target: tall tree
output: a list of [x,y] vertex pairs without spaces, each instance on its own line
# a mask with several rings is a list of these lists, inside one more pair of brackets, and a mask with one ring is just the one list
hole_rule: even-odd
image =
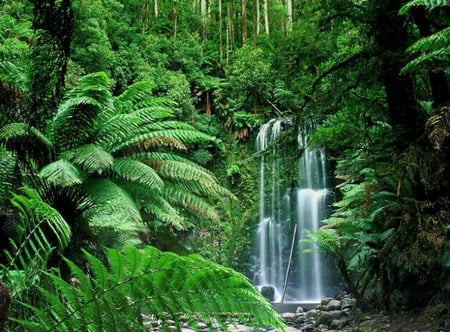
[[241,25],[242,37],[242,42],[243,46],[246,42],[247,40],[247,5],[246,0],[241,0],[241,21],[242,27]]

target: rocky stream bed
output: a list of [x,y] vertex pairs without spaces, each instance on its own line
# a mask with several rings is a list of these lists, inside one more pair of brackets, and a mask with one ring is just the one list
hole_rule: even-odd
[[[450,331],[450,317],[446,316],[435,317],[422,311],[397,313],[388,315],[382,312],[362,312],[356,305],[356,300],[350,296],[346,295],[339,299],[325,298],[313,308],[305,308],[301,306],[290,306],[296,311],[280,313],[286,325],[286,332],[410,332],[445,332]],[[255,332],[279,332],[279,330],[271,328],[254,328],[245,323],[234,320],[227,323],[226,328],[217,326],[210,326],[200,320],[194,323],[186,321],[181,322],[179,328],[174,321],[154,321],[147,317],[146,324],[150,331],[179,331],[183,332],[206,331]]]

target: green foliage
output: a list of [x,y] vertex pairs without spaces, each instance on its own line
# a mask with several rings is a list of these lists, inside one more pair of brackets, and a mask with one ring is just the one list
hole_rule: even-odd
[[147,246],[141,250],[131,247],[125,247],[123,252],[111,249],[107,253],[108,261],[107,265],[91,255],[85,252],[90,272],[88,276],[71,261],[65,260],[71,269],[73,283],[67,282],[54,273],[46,273],[54,286],[50,288],[39,288],[42,301],[39,307],[21,303],[33,311],[34,317],[28,320],[12,319],[27,331],[146,331],[144,318],[149,316],[153,320],[175,320],[179,329],[181,315],[193,323],[199,319],[207,322],[211,328],[215,321],[223,326],[224,321],[230,317],[237,318],[256,326],[269,326],[283,329],[283,324],[278,315],[266,300],[255,290],[245,277],[232,270],[205,260],[195,255],[182,257],[171,253],[164,253],[152,247]]
[[[432,35],[421,38],[408,48],[407,52],[414,54],[415,58],[411,61],[402,69],[402,73],[410,72],[417,69],[424,63],[429,62],[448,63],[450,59],[450,27],[446,27],[439,31],[432,34]],[[436,8],[447,6],[450,6],[450,2],[446,0],[413,0],[404,5],[399,11],[400,14],[405,14],[412,10],[413,7],[422,6],[431,11]]]
[[21,267],[25,267],[32,264],[33,259],[45,263],[47,257],[53,248],[53,244],[49,242],[52,237],[58,250],[62,250],[68,246],[71,235],[71,230],[68,224],[56,210],[43,201],[39,195],[33,190],[29,188],[22,188],[20,194],[14,194],[11,200],[12,205],[18,212],[18,216],[21,224],[18,228],[18,238],[12,242],[13,248],[13,253],[8,253],[9,259],[9,265],[6,269],[13,269],[17,270]]

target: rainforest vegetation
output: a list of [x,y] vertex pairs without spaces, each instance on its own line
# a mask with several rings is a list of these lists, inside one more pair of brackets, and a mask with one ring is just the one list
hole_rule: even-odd
[[[141,312],[167,318],[183,314],[193,319],[201,312],[204,320],[221,319],[224,312],[248,318],[257,326],[283,326],[273,309],[246,279],[251,247],[251,229],[258,215],[257,178],[254,143],[259,126],[274,117],[290,117],[294,123],[277,142],[289,160],[296,160],[303,152],[295,147],[299,128],[308,122],[316,125],[310,143],[326,146],[335,195],[331,213],[319,231],[310,233],[311,239],[334,260],[346,290],[354,295],[361,307],[396,311],[434,305],[436,318],[449,313],[450,281],[450,143],[450,96],[448,80],[450,72],[450,2],[446,0],[33,0],[0,0],[0,255],[3,304],[7,303],[6,288],[12,300],[7,324],[10,331],[143,331]],[[296,177],[286,173],[287,181],[296,182]],[[8,315],[1,307],[2,324]]]

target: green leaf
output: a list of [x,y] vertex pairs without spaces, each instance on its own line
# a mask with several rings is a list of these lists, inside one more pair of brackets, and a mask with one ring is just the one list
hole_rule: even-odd
[[85,180],[85,175],[83,171],[78,167],[74,164],[64,159],[60,159],[43,167],[41,171],[39,172],[39,176],[47,181],[48,183],[53,184],[60,186],[69,186],[81,184]]

